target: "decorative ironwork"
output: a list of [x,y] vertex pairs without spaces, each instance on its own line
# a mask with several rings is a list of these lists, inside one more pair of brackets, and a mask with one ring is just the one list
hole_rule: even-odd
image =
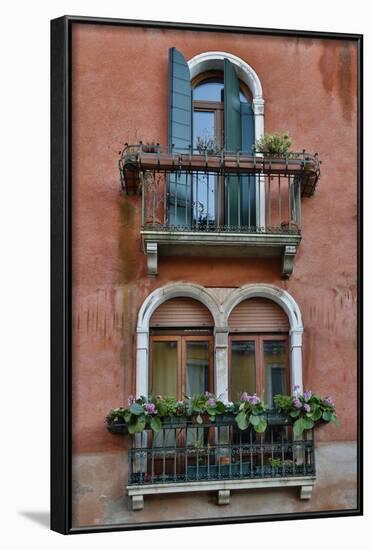
[[190,421],[179,419],[175,422],[163,425],[163,429],[156,434],[148,430],[132,437],[132,446],[129,452],[129,462],[128,485],[142,485],[205,481],[244,479],[277,479],[299,477],[315,477],[315,455],[313,431],[309,431],[300,439],[295,439],[291,423],[273,415],[268,416],[269,427],[264,434],[259,434],[250,429],[243,432],[238,429],[233,419],[224,419],[224,423],[208,422],[202,425],[194,424]]
[[271,175],[296,176],[300,178],[301,186],[301,192],[303,196],[310,196],[314,193],[320,174],[320,163],[317,152],[313,155],[305,151],[288,153],[283,157],[275,155],[268,156],[254,151],[237,151],[233,152],[222,149],[218,152],[189,147],[187,151],[153,144],[150,148],[141,143],[132,145],[125,144],[119,162],[119,167],[122,187],[129,195],[138,192],[140,185],[140,172],[145,172],[149,170],[153,170],[171,173],[183,172],[192,173],[196,171],[215,174],[223,176],[230,174],[241,175],[258,174]]

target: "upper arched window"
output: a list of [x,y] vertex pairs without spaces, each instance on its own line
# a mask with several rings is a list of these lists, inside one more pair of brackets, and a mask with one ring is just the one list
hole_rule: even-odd
[[[169,62],[169,145],[177,151],[186,152],[193,148],[194,152],[218,154],[223,147],[224,153],[251,152],[255,134],[254,127],[254,119],[250,95],[247,88],[239,79],[233,64],[226,57],[223,61],[223,71],[200,73],[192,82],[186,60],[178,50],[171,48]],[[256,225],[256,184],[254,176],[231,176],[219,177],[204,170],[204,173],[169,177],[169,225],[189,227],[198,226],[214,229],[224,226],[235,227],[247,226],[251,227]]]

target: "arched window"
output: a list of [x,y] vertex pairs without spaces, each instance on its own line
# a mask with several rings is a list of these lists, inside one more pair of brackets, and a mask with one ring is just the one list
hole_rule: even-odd
[[154,312],[150,320],[150,362],[148,387],[150,395],[169,395],[181,400],[186,395],[194,395],[203,393],[207,391],[214,392],[213,352],[213,318],[209,310],[201,302],[190,298],[181,297],[168,300],[159,306]]
[[[228,59],[223,58],[223,71],[209,71],[199,74],[191,81],[189,67],[181,52],[171,47],[169,63],[169,145],[176,151],[184,152],[191,151],[211,155],[220,153],[222,147],[225,153],[252,152],[252,146],[255,140],[254,116],[252,106],[252,98],[248,88],[238,77],[235,67]],[[256,227],[256,180],[254,176],[238,176],[234,175],[219,177],[205,169],[195,174],[173,175],[169,177],[169,225],[191,227],[215,230],[222,226]]]
[[268,405],[273,405],[273,395],[286,393],[290,388],[289,347],[288,337],[289,329],[289,323],[287,315],[281,307],[271,300],[263,298],[252,298],[240,302],[232,311],[229,318],[229,374],[230,398],[234,400],[238,398],[243,391],[259,394]]

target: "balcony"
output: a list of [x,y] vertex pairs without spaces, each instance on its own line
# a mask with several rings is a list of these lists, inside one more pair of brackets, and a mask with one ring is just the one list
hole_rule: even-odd
[[259,434],[250,429],[243,431],[238,429],[233,417],[217,417],[214,423],[207,421],[203,425],[193,424],[189,418],[174,418],[163,424],[163,429],[156,434],[150,430],[132,436],[132,445],[129,451],[128,484],[127,489],[134,511],[144,508],[144,495],[206,491],[218,491],[218,504],[229,504],[230,490],[288,487],[300,487],[300,499],[310,499],[315,479],[315,454],[313,431],[307,431],[301,439],[296,439],[293,434],[291,422],[269,411],[267,415],[268,427],[265,433]]
[[157,145],[151,147],[140,145],[126,145],[119,162],[122,185],[127,194],[142,194],[142,223],[141,234],[143,250],[148,259],[148,272],[151,277],[157,275],[158,255],[178,256],[282,258],[282,278],[289,278],[293,269],[293,261],[301,240],[301,198],[313,196],[320,173],[318,157],[305,152],[289,154],[285,157],[269,158],[258,153],[252,155],[244,152],[231,153],[223,151],[218,153],[191,149],[186,153]]

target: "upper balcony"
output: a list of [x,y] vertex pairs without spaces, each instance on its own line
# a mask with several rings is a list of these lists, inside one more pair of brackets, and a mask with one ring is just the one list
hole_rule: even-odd
[[287,278],[292,274],[294,258],[301,240],[301,198],[313,195],[320,173],[320,163],[317,156],[305,152],[288,154],[284,157],[268,157],[258,153],[211,151],[192,149],[186,152],[158,145],[146,146],[141,143],[137,145],[125,145],[119,163],[122,185],[127,194],[142,194],[142,226],[141,231],[143,251],[148,256],[148,275],[156,276],[158,255],[170,255],[222,257],[282,257],[282,277]]

